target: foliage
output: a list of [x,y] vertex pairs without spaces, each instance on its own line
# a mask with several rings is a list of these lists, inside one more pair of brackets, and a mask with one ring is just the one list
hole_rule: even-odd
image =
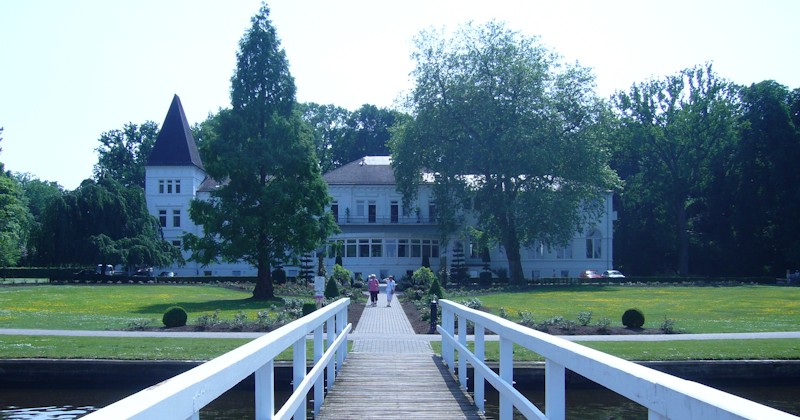
[[[670,231],[669,241],[657,240],[673,247],[665,251],[675,258],[674,270],[684,276],[689,274],[689,254],[693,219],[700,208],[695,198],[707,195],[714,172],[725,169],[715,166],[717,156],[727,156],[730,145],[735,141],[737,106],[734,87],[714,73],[711,63],[684,70],[674,75],[633,85],[629,92],[619,92],[612,98],[621,122],[621,129],[617,131],[619,158],[628,168],[622,172],[633,201],[623,206],[645,213],[628,217],[641,220],[649,217]],[[638,238],[630,243],[639,246],[647,239]],[[645,228],[629,233],[646,234]]]
[[605,317],[600,319],[599,319],[596,325],[600,333],[606,333],[610,332],[610,329],[611,321],[609,318]]
[[339,264],[335,264],[331,278],[335,280],[335,281],[343,286],[346,286],[350,284],[352,280],[352,272],[344,268]]
[[315,311],[317,308],[316,304],[312,302],[307,302],[303,304],[302,308],[302,312],[303,316],[305,316]]
[[645,322],[645,318],[643,313],[638,309],[633,308],[625,311],[622,316],[622,323],[625,327],[630,328],[637,329],[642,327]]
[[492,285],[493,280],[493,276],[491,272],[489,271],[481,271],[479,275],[479,284],[483,287],[488,287]]
[[23,192],[16,180],[0,171],[0,267],[15,266],[20,259],[26,252],[26,246],[31,224],[31,218],[25,203]]
[[162,318],[162,322],[167,328],[171,328],[185,326],[188,318],[188,314],[182,307],[176,306],[172,306],[166,310]]
[[131,268],[139,266],[163,266],[184,262],[179,250],[162,239],[157,219],[148,213],[142,188],[137,187],[127,188],[109,176],[94,180],[84,180],[76,190],[60,195],[52,195],[38,221],[39,226],[31,240],[31,249],[36,252],[29,258],[33,263],[49,264],[122,264]]
[[659,328],[663,333],[667,334],[671,334],[676,332],[675,327],[675,320],[673,319],[667,318],[665,315],[664,319]]
[[285,284],[287,279],[286,275],[286,271],[281,268],[278,268],[272,271],[272,277],[274,284],[279,285]]
[[201,315],[197,318],[196,323],[199,328],[204,329],[212,328],[219,325],[223,322],[220,318],[220,310],[218,309],[210,314],[206,313]]
[[432,271],[427,267],[423,266],[416,270],[412,275],[412,282],[413,286],[424,290],[428,290],[436,279],[436,277]]
[[324,297],[330,299],[334,299],[339,297],[340,293],[338,288],[337,281],[332,277],[326,282],[326,286],[324,292]]
[[94,167],[94,173],[96,180],[108,176],[119,182],[126,187],[134,187],[145,188],[145,167],[159,133],[159,125],[152,121],[148,121],[138,126],[132,123],[125,124],[123,128],[102,133],[99,140],[101,144],[96,150],[98,154],[98,162]]
[[252,295],[258,299],[271,299],[275,295],[270,269],[285,260],[287,255],[302,255],[314,249],[336,229],[332,216],[325,208],[330,199],[314,153],[311,131],[295,109],[295,86],[284,51],[269,18],[269,9],[264,3],[240,41],[235,73],[231,80],[231,109],[221,110],[215,120],[217,133],[205,139],[200,148],[206,170],[212,178],[225,182],[212,192],[210,200],[196,200],[191,203],[190,216],[194,222],[204,227],[204,237],[187,234],[184,238],[185,246],[193,251],[193,259],[205,265],[217,261],[243,261],[257,268],[258,279]]
[[428,295],[432,297],[436,297],[437,300],[444,298],[444,292],[438,279],[438,278],[434,277],[428,290]]
[[593,94],[593,77],[588,69],[575,65],[560,65],[555,54],[538,44],[538,40],[509,30],[499,23],[492,22],[480,27],[464,26],[449,40],[434,32],[423,32],[416,40],[414,79],[416,84],[407,104],[414,118],[398,126],[393,132],[391,146],[395,175],[407,206],[416,192],[423,170],[434,174],[434,190],[442,232],[447,234],[462,225],[462,204],[474,198],[479,227],[492,241],[501,244],[507,256],[512,282],[520,284],[523,280],[519,246],[538,240],[551,244],[562,244],[572,239],[576,231],[594,222],[600,213],[603,194],[618,185],[618,179],[608,165],[609,154],[603,142],[606,111],[602,101]]
[[459,303],[472,309],[478,310],[482,307],[482,303],[480,299],[476,298],[472,298],[464,300],[463,300],[459,302]]
[[592,316],[592,312],[590,311],[583,311],[578,314],[577,322],[582,326],[586,326],[590,324]]

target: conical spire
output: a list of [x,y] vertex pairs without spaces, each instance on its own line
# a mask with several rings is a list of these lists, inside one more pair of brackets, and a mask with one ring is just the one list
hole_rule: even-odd
[[204,169],[198,150],[179,98],[175,95],[148,160],[147,166],[195,166]]

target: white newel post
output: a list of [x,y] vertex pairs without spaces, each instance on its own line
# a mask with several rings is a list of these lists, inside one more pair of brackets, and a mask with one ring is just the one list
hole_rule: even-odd
[[565,389],[566,385],[565,380],[565,367],[549,359],[545,360],[545,409],[548,419],[553,420],[564,420],[566,416],[565,409]]
[[274,361],[270,360],[255,372],[255,407],[256,411],[255,416],[256,420],[272,420],[274,413]]

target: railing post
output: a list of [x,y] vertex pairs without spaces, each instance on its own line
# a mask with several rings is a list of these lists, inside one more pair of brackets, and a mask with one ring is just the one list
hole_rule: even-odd
[[[324,352],[323,332],[323,326],[321,325],[314,330],[314,345],[313,349],[314,353],[314,364],[315,366],[322,358]],[[324,399],[324,375],[320,375],[315,381],[314,388],[314,415],[316,416],[320,409]]]
[[[485,387],[484,376],[479,370],[474,368],[474,398],[476,406],[481,412],[485,412],[485,400],[484,395]],[[485,329],[483,326],[476,323],[475,326],[474,352],[475,356],[481,364],[485,363],[485,344],[484,340],[485,336]]]
[[[341,334],[347,324],[347,309],[341,311],[335,315],[336,323],[336,332],[337,338],[340,333]],[[336,357],[337,363],[336,370],[337,374],[341,369],[343,365],[346,355],[347,350],[347,346],[345,345],[337,352]]]
[[[326,369],[327,377],[327,389],[330,390],[333,385],[335,381],[336,373],[336,357],[331,358]],[[337,335],[335,331],[335,317],[330,317],[326,322],[326,330],[328,345],[329,348],[332,347]]]
[[255,379],[255,416],[256,420],[269,420],[273,418],[274,414],[274,361],[270,360],[260,368],[256,370],[254,375]]
[[[500,338],[499,373],[500,379],[512,386],[513,386],[513,347],[514,343],[510,340],[501,336]],[[499,414],[501,420],[512,420],[513,416],[513,405],[510,398],[501,393],[500,397]]]
[[[293,390],[298,389],[306,374],[306,338],[304,337],[295,342],[293,346]],[[302,419],[306,418],[305,412],[306,408],[306,398],[302,397],[302,402],[293,416],[294,419]]]
[[548,419],[553,420],[564,420],[566,416],[565,399],[565,367],[549,359],[545,360],[545,408]]
[[[463,390],[467,390],[467,359],[465,355],[459,354],[458,366],[458,370],[459,382]],[[458,318],[458,342],[462,345],[466,347],[466,343],[467,321],[466,317],[460,316]]]
[[[447,340],[442,340],[442,356],[449,369],[451,374],[455,374],[454,357],[454,346]],[[442,327],[446,333],[453,337],[454,334],[454,315],[452,308],[448,308],[446,305],[442,307]]]

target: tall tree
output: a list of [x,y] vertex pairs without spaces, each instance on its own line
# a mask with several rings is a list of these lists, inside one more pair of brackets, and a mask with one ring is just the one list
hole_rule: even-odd
[[712,178],[714,156],[736,138],[736,91],[730,83],[718,77],[713,71],[711,63],[684,70],[666,78],[633,85],[629,92],[619,92],[614,95],[614,104],[622,121],[625,146],[634,150],[639,159],[637,175],[641,178],[637,185],[644,190],[632,192],[640,197],[648,195],[654,201],[650,204],[668,203],[667,210],[675,236],[676,271],[681,275],[689,274],[689,260],[691,221],[696,212],[693,207]]
[[145,178],[145,166],[159,132],[158,124],[150,120],[138,126],[132,123],[128,123],[120,130],[113,130],[102,133],[99,140],[101,144],[96,150],[98,154],[98,162],[94,168],[95,177],[110,176],[127,187],[136,186],[144,188]]
[[190,210],[191,219],[203,226],[204,236],[198,237],[190,234],[185,237],[186,246],[193,250],[193,258],[205,264],[220,259],[228,261],[244,260],[257,268],[258,280],[252,296],[257,299],[270,299],[274,297],[270,266],[286,260],[288,256],[302,254],[314,249],[336,228],[332,217],[325,209],[330,200],[314,153],[311,132],[295,109],[295,87],[284,52],[270,20],[268,7],[263,3],[240,42],[235,73],[231,81],[232,109],[220,111],[218,136],[204,140],[201,147],[207,172],[214,178],[223,182],[208,201],[193,201]]
[[341,148],[348,130],[348,122],[351,113],[344,108],[333,105],[322,105],[314,103],[302,103],[299,108],[304,121],[313,129],[313,134],[315,149],[322,173],[330,171],[350,162],[339,158],[337,150]]
[[342,142],[334,147],[334,156],[343,163],[348,163],[369,155],[374,156],[386,155],[390,154],[389,141],[391,136],[390,129],[404,119],[405,115],[399,112],[377,107],[373,105],[365,104],[360,108],[352,113],[347,122],[348,129]]
[[502,246],[507,256],[511,282],[523,281],[519,247],[537,240],[554,245],[566,244],[578,229],[583,229],[600,216],[602,195],[617,184],[618,179],[608,165],[608,152],[603,143],[603,122],[604,104],[593,94],[593,77],[588,69],[575,65],[560,66],[556,55],[538,43],[538,39],[524,36],[492,21],[484,26],[463,26],[450,40],[434,32],[423,32],[416,40],[414,76],[417,82],[408,103],[413,118],[394,131],[391,145],[396,178],[406,200],[413,197],[424,170],[434,175],[434,191],[442,227],[448,231],[455,225],[466,199],[474,198],[479,226],[489,240]]
[[[4,165],[0,161],[0,267],[14,266],[26,253],[26,246],[31,218],[27,208],[24,195],[19,183],[4,170]],[[0,127],[0,141],[2,141],[3,127]]]
[[62,198],[65,192],[61,186],[55,182],[49,181],[42,181],[29,174],[21,174],[17,173],[14,177],[24,193],[25,199],[30,217],[28,240],[25,247],[27,252],[20,264],[34,265],[38,254],[37,246],[38,240],[41,237],[47,209],[54,201]]
[[[95,180],[87,179],[75,190],[49,200],[41,218],[41,229],[34,240],[36,255],[33,261],[42,264],[124,264],[130,267],[141,265],[166,266],[175,262],[182,263],[182,257],[179,250],[162,239],[157,219],[147,212],[143,189],[137,187],[127,188],[109,176]],[[143,244],[149,248],[146,252],[139,248]],[[147,258],[139,258],[143,253]]]

